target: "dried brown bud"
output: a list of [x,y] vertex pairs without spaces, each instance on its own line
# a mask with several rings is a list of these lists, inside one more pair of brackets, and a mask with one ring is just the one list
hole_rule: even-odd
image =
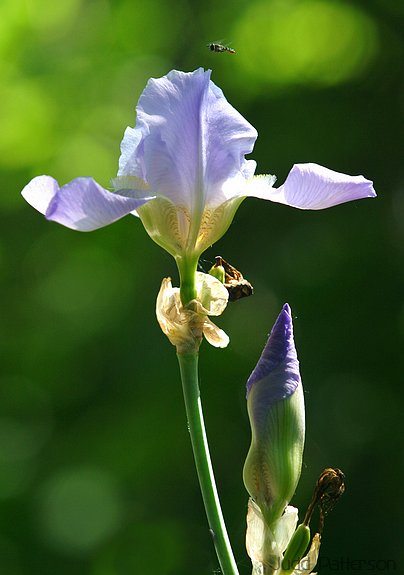
[[345,491],[345,476],[342,471],[337,468],[326,468],[321,474],[317,482],[315,492],[319,501],[320,508],[327,514],[333,507],[339,498]]
[[229,301],[236,301],[242,298],[251,296],[253,293],[253,286],[246,280],[244,278],[240,271],[235,268],[220,256],[215,257],[216,262],[212,269],[217,268],[223,268],[225,273],[224,285],[229,293]]
[[339,498],[345,492],[345,475],[339,468],[326,468],[320,475],[315,488],[313,496],[305,515],[303,524],[308,525],[314,510],[314,509],[318,503],[320,511],[319,533],[321,534],[324,526],[325,517],[332,509]]

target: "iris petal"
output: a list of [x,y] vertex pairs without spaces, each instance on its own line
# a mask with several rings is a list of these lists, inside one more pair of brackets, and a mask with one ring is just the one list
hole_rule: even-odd
[[53,198],[59,190],[58,182],[50,176],[46,175],[42,175],[34,178],[25,186],[21,193],[25,200],[33,207],[41,213],[45,215],[48,208]]
[[81,231],[91,231],[109,224],[137,209],[151,198],[150,192],[143,190],[125,190],[124,195],[109,192],[100,186],[92,177],[80,177],[61,187],[55,179],[49,176],[37,176],[22,191],[23,198],[35,208],[46,216],[48,220],[55,221],[69,228]]
[[[258,133],[226,100],[221,90],[210,81],[210,72],[199,69],[192,73],[173,71],[163,78],[150,80],[138,102],[136,128],[127,128],[121,147],[119,176],[134,175],[147,181],[154,193],[168,197],[174,204],[187,208],[193,214],[202,212],[205,206],[216,207],[231,197],[240,195],[238,180],[241,172],[244,178],[253,176],[256,162],[245,160],[244,155],[252,151]],[[234,178],[235,186],[223,189],[223,185]]]
[[362,176],[351,176],[334,171],[314,163],[294,165],[282,186],[270,193],[267,199],[301,209],[319,210],[354,200],[376,196],[372,181],[366,179]]

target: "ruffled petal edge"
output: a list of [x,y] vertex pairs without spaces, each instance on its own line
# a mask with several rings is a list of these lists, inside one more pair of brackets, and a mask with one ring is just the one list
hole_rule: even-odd
[[55,221],[71,229],[82,231],[91,231],[105,226],[132,212],[154,197],[145,187],[137,189],[126,189],[119,193],[110,192],[102,187],[92,177],[78,177],[61,187],[55,179],[50,176],[44,175],[33,178],[22,191],[22,195],[27,202],[45,216],[48,220]]
[[273,189],[266,199],[301,209],[319,210],[354,200],[366,198],[376,197],[376,193],[373,187],[373,182],[361,176],[352,176],[334,171],[314,163],[305,164],[295,164],[290,171],[283,185],[276,189]]

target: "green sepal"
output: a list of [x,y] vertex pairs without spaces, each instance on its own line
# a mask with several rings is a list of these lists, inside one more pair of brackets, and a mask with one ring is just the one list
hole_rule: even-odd
[[300,524],[294,533],[286,549],[282,562],[282,568],[281,575],[288,575],[293,573],[295,567],[300,561],[304,555],[310,543],[310,528],[304,524]]

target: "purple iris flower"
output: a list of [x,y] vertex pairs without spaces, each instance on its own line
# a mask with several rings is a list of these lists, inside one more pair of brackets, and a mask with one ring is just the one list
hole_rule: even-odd
[[150,79],[138,102],[136,127],[126,129],[121,146],[118,176],[112,181],[113,191],[106,190],[90,177],[80,177],[61,187],[53,177],[37,176],[23,189],[22,196],[47,218],[76,230],[89,231],[105,226],[131,213],[140,217],[149,235],[176,258],[197,259],[202,252],[224,234],[231,222],[238,207],[245,197],[251,196],[286,204],[303,209],[322,209],[355,199],[376,196],[372,182],[361,176],[350,176],[338,173],[315,164],[298,164],[293,167],[283,185],[276,189],[272,187],[275,181],[275,176],[254,176],[256,162],[245,158],[253,149],[258,132],[227,102],[222,92],[210,79],[210,72],[199,69],[190,73],[172,71],[161,79]]
[[275,323],[261,356],[247,383],[247,404],[252,432],[252,441],[244,468],[244,482],[250,495],[261,511],[268,525],[279,519],[294,493],[300,476],[305,432],[305,417],[303,391],[293,333],[292,315],[289,305],[285,304]]

